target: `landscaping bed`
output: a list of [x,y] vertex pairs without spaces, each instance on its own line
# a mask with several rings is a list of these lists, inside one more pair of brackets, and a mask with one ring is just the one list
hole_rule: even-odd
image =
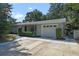
[[23,36],[32,37],[33,36],[33,32],[29,31],[25,32],[19,32],[18,34],[19,36]]

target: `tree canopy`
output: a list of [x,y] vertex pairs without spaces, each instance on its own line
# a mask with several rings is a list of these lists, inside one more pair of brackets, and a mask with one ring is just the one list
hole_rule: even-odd
[[5,34],[9,33],[10,25],[11,25],[8,19],[9,16],[10,18],[11,13],[10,15],[11,11],[11,5],[7,3],[0,3],[0,37],[1,39],[4,35],[5,37]]
[[40,21],[41,19],[42,14],[43,15],[41,11],[40,13],[40,11],[36,9],[32,11],[27,13],[25,17],[25,20],[23,20],[24,22],[29,21]]
[[50,19],[63,18],[64,17],[63,12],[63,8],[64,4],[60,3],[52,3],[51,2],[50,7],[48,11],[47,15],[49,18]]

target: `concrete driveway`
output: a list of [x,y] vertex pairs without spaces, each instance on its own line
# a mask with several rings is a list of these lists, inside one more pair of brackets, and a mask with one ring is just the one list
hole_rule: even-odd
[[76,43],[70,42],[60,41],[54,40],[50,40],[39,38],[33,38],[27,37],[23,37],[17,40],[12,42],[4,43],[0,44],[0,56],[75,56],[73,55],[79,56],[79,50],[78,52],[79,48],[79,45]]

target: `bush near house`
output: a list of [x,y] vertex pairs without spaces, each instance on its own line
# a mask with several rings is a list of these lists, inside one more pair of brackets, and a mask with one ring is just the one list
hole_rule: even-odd
[[21,36],[29,36],[29,37],[33,36],[33,32],[31,31],[22,32],[22,28],[19,28],[18,30],[18,34]]
[[19,27],[18,32],[19,35],[22,34],[22,28],[20,28]]
[[28,36],[29,37],[33,36],[33,33],[30,31],[26,31],[28,32],[23,32],[18,35],[23,36]]
[[57,39],[61,39],[62,37],[62,29],[60,28],[56,28],[56,35]]

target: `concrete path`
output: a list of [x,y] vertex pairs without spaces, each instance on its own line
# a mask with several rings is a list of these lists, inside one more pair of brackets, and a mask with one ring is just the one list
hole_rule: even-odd
[[73,56],[71,55],[75,56],[73,55],[79,56],[79,50],[78,52],[79,48],[79,45],[78,44],[74,42],[75,43],[71,42],[67,42],[63,41],[52,40],[39,38],[33,38],[27,37],[23,37],[17,40],[12,42],[4,43],[0,44],[0,56],[67,56],[65,55],[69,56]]

